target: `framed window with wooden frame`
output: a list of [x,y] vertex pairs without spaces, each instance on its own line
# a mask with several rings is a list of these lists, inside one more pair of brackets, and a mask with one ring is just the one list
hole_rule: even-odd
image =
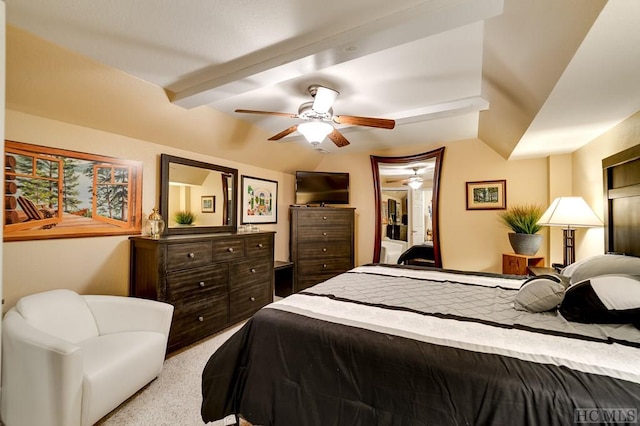
[[492,181],[480,181],[466,182],[466,210],[501,210],[506,209],[506,180],[496,180]]
[[141,233],[142,215],[142,162],[127,160],[98,155],[5,140],[5,221],[3,229],[4,241],[10,241],[136,234]]

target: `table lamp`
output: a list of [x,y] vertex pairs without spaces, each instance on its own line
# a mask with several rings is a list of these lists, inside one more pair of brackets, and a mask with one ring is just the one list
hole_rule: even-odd
[[602,222],[585,201],[582,197],[560,197],[555,199],[541,217],[537,223],[543,226],[557,226],[566,227],[563,230],[563,265],[567,266],[575,261],[575,230],[572,228],[581,227],[592,227],[603,226]]

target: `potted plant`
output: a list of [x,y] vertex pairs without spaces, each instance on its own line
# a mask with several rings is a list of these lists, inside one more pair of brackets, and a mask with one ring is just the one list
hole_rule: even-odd
[[544,207],[537,205],[515,205],[505,210],[498,215],[502,223],[514,232],[508,233],[509,241],[515,253],[519,254],[532,256],[536,254],[541,245],[543,236],[536,233],[543,227],[537,223],[544,212]]
[[179,225],[192,225],[195,220],[196,216],[197,215],[192,212],[187,210],[182,210],[184,211],[179,211],[174,214],[174,218],[175,222]]

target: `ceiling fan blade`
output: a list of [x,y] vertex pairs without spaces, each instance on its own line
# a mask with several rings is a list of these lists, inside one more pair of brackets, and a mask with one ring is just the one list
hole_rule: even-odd
[[316,92],[314,98],[312,109],[317,113],[322,114],[327,113],[331,108],[336,99],[340,92],[322,86],[318,86],[315,88]]
[[279,140],[288,135],[296,131],[297,129],[297,125],[294,125],[275,135],[268,139],[269,140]]
[[341,147],[343,147],[348,145],[351,143],[336,129],[335,129],[330,133],[328,134],[328,138],[334,142],[336,146]]
[[298,114],[289,113],[266,111],[248,110],[244,109],[236,109],[235,112],[238,113],[260,114],[267,115],[271,115],[287,117],[292,118],[298,118]]
[[362,126],[374,127],[378,128],[393,129],[395,126],[395,120],[378,118],[366,117],[351,116],[345,115],[340,115],[333,118],[334,121],[339,124],[346,124]]

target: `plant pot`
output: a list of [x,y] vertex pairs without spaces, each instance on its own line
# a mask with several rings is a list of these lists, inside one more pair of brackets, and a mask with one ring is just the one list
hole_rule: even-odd
[[543,235],[539,234],[532,234],[512,233],[508,234],[510,244],[516,254],[527,255],[532,256],[536,254],[540,247],[543,239]]

